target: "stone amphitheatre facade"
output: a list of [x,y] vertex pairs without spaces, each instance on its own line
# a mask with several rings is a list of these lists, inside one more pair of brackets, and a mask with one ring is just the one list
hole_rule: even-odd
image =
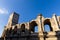
[[[7,24],[4,28],[4,30],[0,39],[1,40],[60,40],[60,27],[59,29],[60,25],[60,16],[56,16],[54,13],[53,16],[50,18],[45,18],[40,14],[38,15],[36,19],[30,21],[25,23],[22,23],[18,24],[19,14],[18,14],[14,12],[14,14],[13,12],[10,16]],[[49,25],[50,31],[46,32],[44,27],[46,26],[44,25]],[[38,32],[35,32],[34,28],[35,28],[36,25],[38,28]]]

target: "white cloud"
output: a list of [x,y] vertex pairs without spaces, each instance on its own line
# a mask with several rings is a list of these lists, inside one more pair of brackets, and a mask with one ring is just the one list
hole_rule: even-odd
[[0,14],[7,14],[9,12],[4,8],[0,8]]

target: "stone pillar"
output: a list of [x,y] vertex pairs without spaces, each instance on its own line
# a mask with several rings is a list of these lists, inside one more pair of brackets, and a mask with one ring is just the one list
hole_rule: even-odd
[[58,31],[59,30],[57,20],[56,14],[55,16],[55,13],[51,19],[51,25],[53,29],[53,31]]
[[28,27],[30,27],[29,22],[27,22],[25,27],[26,27],[27,30],[31,29]]
[[45,19],[42,15],[42,25],[41,23],[42,27],[42,31],[44,32],[44,21]]
[[27,37],[28,36],[30,31],[29,28],[30,30],[30,26],[28,21],[25,26],[26,32]]
[[60,27],[60,16],[57,16],[58,24],[59,29]]
[[39,14],[36,20],[36,21],[38,25],[38,33],[39,37],[38,35],[39,39],[40,40],[44,40],[44,38],[40,36],[43,36],[43,29],[42,25],[43,27],[42,22],[43,20],[41,19],[43,19],[41,14]]
[[42,15],[40,13],[37,17],[36,22],[38,25],[38,32],[44,31],[42,29]]

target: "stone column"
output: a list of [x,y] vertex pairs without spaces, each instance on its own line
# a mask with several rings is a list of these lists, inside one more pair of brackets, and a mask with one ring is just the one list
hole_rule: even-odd
[[56,15],[54,14],[51,20],[51,25],[53,29],[53,31],[55,31],[59,30],[58,26],[57,19]]
[[39,39],[40,40],[44,40],[44,38],[40,36],[43,36],[43,32],[42,21],[42,15],[40,13],[37,17],[36,21],[38,25],[38,33],[39,37],[38,35]]

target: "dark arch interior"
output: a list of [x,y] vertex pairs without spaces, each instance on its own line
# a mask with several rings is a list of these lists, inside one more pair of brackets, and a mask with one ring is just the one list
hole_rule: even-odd
[[17,31],[17,26],[15,26],[14,29],[14,31]]
[[17,26],[14,27],[17,28]]
[[17,25],[16,27],[15,25],[14,30],[11,31],[13,31],[13,35],[15,35],[17,32]]
[[21,27],[21,31],[24,32],[25,32],[25,24],[22,24]]
[[44,31],[47,32],[52,31],[51,22],[50,24],[50,19],[46,19],[44,22]]
[[34,21],[33,20],[30,24],[30,31],[33,32],[38,32],[38,30],[37,23]]

